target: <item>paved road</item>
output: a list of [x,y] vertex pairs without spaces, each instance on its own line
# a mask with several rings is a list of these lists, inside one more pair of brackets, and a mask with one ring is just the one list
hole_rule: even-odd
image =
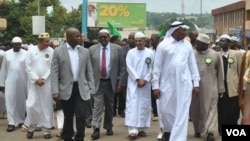
[[[128,133],[127,129],[124,125],[124,118],[117,116],[118,117],[114,117],[114,125],[113,129],[114,131],[114,135],[112,136],[106,136],[106,130],[102,129],[101,128],[100,139],[96,140],[98,141],[129,141],[127,137]],[[22,132],[21,129],[16,129],[15,131],[11,132],[6,132],[7,124],[7,120],[5,119],[0,119],[0,141],[27,141],[26,136],[26,132]],[[147,132],[148,136],[146,137],[142,137],[135,140],[137,141],[157,141],[156,137],[159,131],[159,128],[157,120],[156,122],[151,122],[151,126],[148,130]],[[204,141],[203,137],[198,139],[193,137],[193,131],[192,122],[189,122],[189,126],[188,137],[187,141]],[[43,134],[42,132],[35,132],[33,138],[28,141],[44,141]],[[93,130],[89,128],[86,128],[86,134],[85,141],[92,141],[91,139],[91,135]],[[52,138],[47,141],[59,141],[59,140],[55,135],[59,132],[57,131],[59,130],[56,129],[52,130]],[[221,141],[221,136],[220,138],[216,132],[215,135],[216,141]]]

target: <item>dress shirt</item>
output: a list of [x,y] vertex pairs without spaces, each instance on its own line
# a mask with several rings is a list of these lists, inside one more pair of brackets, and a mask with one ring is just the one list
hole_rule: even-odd
[[67,47],[68,51],[71,64],[71,65],[73,76],[74,81],[78,81],[78,70],[79,72],[78,68],[79,64],[79,59],[78,50],[81,46],[78,45],[74,48],[72,48],[67,42]]
[[229,54],[228,50],[227,52],[222,51],[222,56],[223,56],[227,58],[228,58]]

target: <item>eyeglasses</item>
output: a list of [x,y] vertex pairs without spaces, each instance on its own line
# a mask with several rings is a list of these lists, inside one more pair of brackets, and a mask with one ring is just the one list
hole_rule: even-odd
[[99,36],[99,39],[103,39],[101,38],[105,39],[109,36]]

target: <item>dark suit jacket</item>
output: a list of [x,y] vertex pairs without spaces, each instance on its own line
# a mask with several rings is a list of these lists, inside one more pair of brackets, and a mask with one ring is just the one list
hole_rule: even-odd
[[[73,82],[73,77],[70,59],[69,57],[68,50],[66,44],[64,44],[64,45],[55,49],[54,52],[52,60],[51,71],[51,75],[52,93],[59,93],[59,95],[60,99],[64,100],[68,100],[70,97],[72,92]],[[81,48],[78,48],[79,60],[79,64],[78,69],[79,67],[78,80],[78,85],[81,97],[84,100],[88,100],[90,99],[90,95],[94,89],[94,83],[92,66],[90,61],[89,50],[83,47],[79,47]]]
[[[111,48],[110,57],[110,71],[109,73],[111,78],[112,89],[115,94],[115,89],[117,85],[117,81],[118,81],[121,74],[124,68],[124,65],[122,59],[122,47],[118,45],[111,43],[110,44],[110,50]],[[94,45],[89,48],[91,61],[93,70],[94,78],[95,89],[94,93],[96,93],[98,91],[100,82],[100,77],[101,79],[100,73],[101,75],[100,68],[100,44],[95,44],[97,45]]]
[[127,54],[130,49],[130,47],[128,46],[126,46],[122,48],[122,54],[124,66],[124,70],[122,74],[121,73],[120,81],[119,82],[120,86],[126,87],[127,85],[128,77],[128,73],[126,67],[126,58]]

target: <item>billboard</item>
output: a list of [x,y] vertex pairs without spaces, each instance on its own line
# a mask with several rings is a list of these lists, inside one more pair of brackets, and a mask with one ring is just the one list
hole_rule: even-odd
[[89,2],[88,4],[87,19],[87,26],[90,27],[108,27],[107,22],[109,22],[116,27],[145,27],[146,25],[146,4],[144,3],[115,3],[93,2]]

